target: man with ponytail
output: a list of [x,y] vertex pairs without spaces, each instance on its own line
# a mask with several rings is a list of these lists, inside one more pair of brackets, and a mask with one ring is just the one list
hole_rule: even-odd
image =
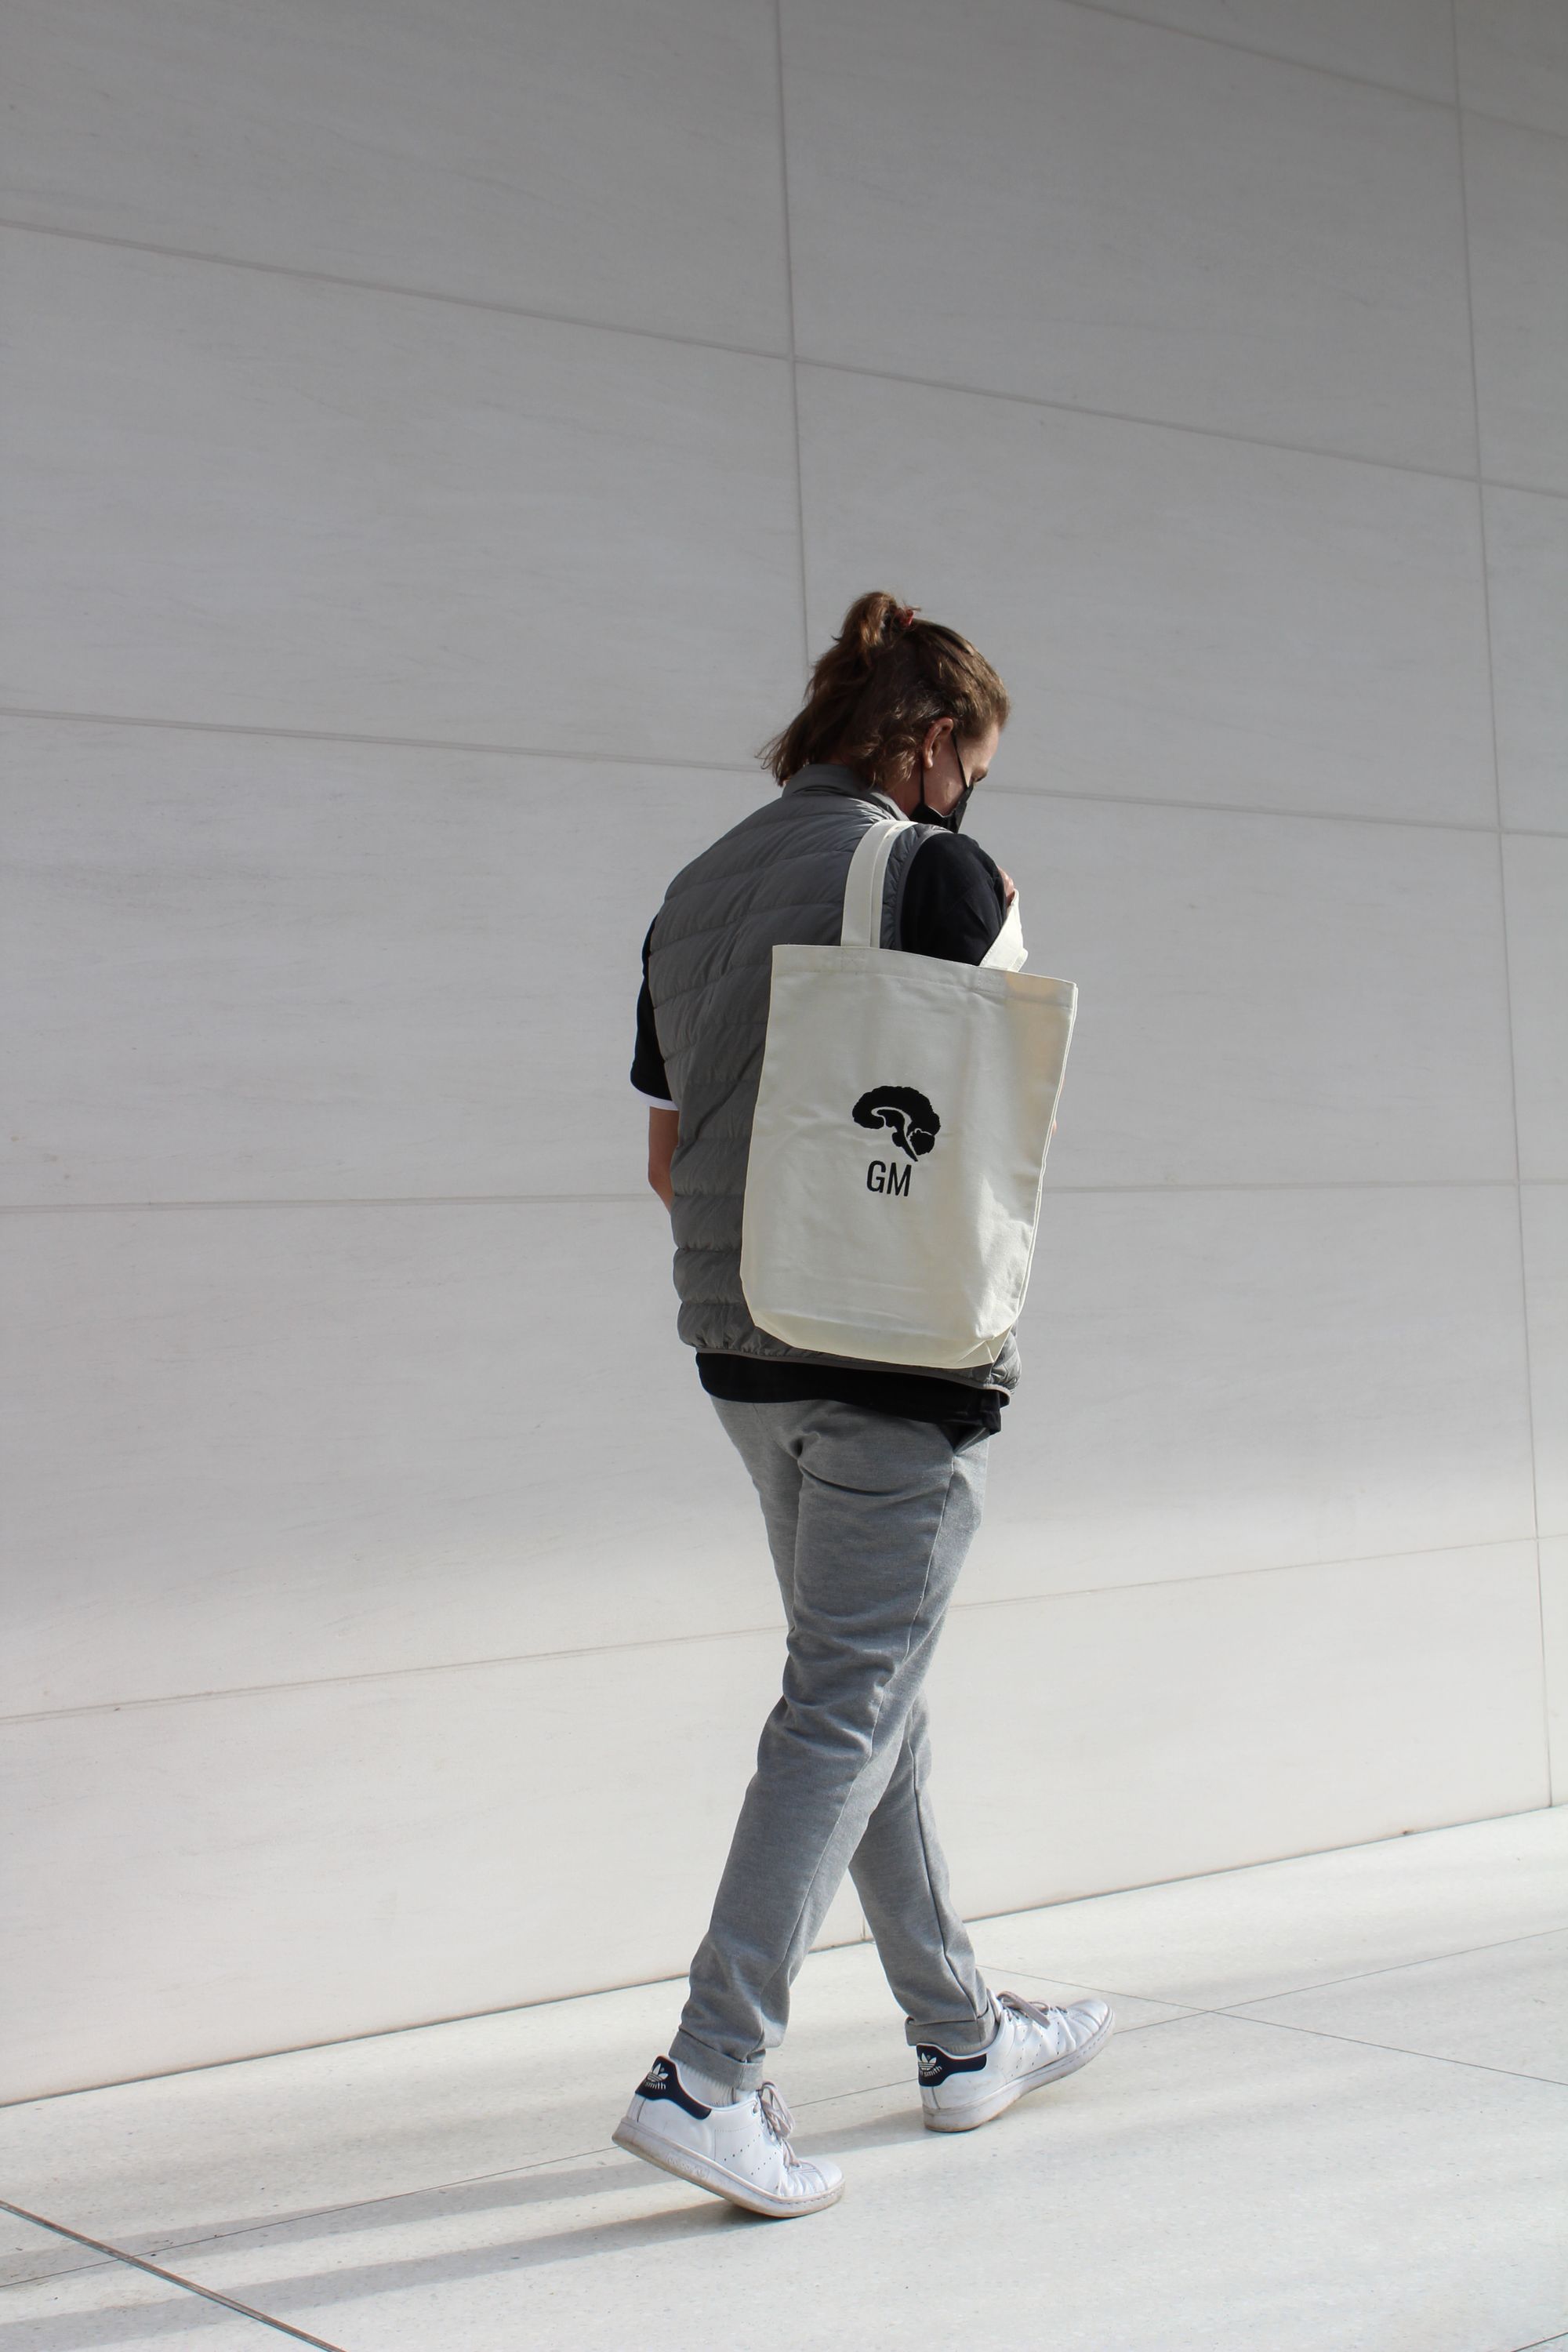
[[1011,1332],[994,1361],[967,1369],[897,1367],[790,1347],[751,1320],[740,1278],[742,1204],[775,942],[836,943],[849,863],[866,829],[890,816],[915,820],[892,844],[883,904],[881,945],[979,965],[1001,929],[1015,889],[1008,876],[959,828],[1010,714],[1003,681],[969,641],[883,592],[858,597],[814,671],[802,710],[760,755],[782,790],[676,874],[645,939],[632,1084],[649,1102],[648,1180],[671,1213],[679,1335],[758,1493],[789,1634],[781,1696],[768,1717],[677,2031],[635,2091],[614,2139],[649,2161],[756,2212],[784,2218],[821,2210],[842,2193],[838,2166],[794,2154],[789,2109],[762,2069],[787,2026],[791,1985],[847,1869],[905,2022],[925,2125],[940,2131],[970,2130],[1097,2054],[1114,2022],[1104,2000],[1046,2007],[987,1986],[952,1900],[928,1790],[931,1742],[922,1685],[983,1504],[989,1445],[1020,1369]]

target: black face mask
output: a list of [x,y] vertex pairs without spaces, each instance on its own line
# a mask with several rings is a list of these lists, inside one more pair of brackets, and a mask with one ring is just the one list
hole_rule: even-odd
[[[961,794],[951,810],[942,814],[932,808],[925,802],[922,774],[921,797],[909,813],[913,821],[942,826],[955,833],[959,831],[967,804],[974,788],[973,782],[966,779]],[[962,759],[957,750],[956,734],[951,739],[961,778],[964,774]]]

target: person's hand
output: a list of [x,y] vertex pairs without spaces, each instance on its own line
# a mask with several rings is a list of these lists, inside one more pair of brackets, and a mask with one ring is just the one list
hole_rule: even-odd
[[1005,888],[1005,902],[1009,908],[1017,894],[1016,886],[1010,876],[1004,869],[998,868]]

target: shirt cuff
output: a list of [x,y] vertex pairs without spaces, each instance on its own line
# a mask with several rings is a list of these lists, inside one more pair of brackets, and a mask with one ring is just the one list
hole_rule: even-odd
[[668,1098],[653,1095],[639,1087],[635,1087],[635,1091],[653,1107],[676,1109],[679,1107]]

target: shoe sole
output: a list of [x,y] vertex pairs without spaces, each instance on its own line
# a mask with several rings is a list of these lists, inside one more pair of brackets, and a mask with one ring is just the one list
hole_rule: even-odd
[[738,2206],[768,2218],[792,2218],[818,2211],[836,2202],[842,2194],[843,2180],[826,2192],[814,2197],[786,2200],[774,2199],[696,2152],[639,2132],[635,2124],[624,2119],[612,2134],[614,2144],[669,2173],[716,2194]]
[[926,2110],[923,2119],[926,2129],[952,2133],[973,2129],[995,2118],[1023,2096],[1047,2083],[1064,2077],[1089,2062],[1102,2050],[1113,2032],[1115,2020],[1112,2012],[1097,2033],[1080,2046],[1026,2075],[968,2109]]

